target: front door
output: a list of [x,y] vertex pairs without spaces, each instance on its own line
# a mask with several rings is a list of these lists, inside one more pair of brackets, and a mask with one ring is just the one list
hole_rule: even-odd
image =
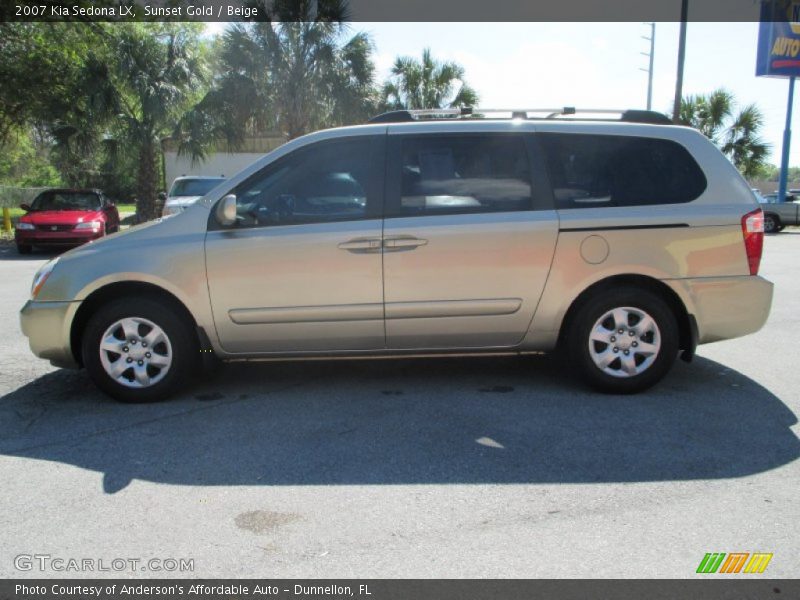
[[548,275],[558,233],[558,219],[545,190],[540,161],[530,160],[535,147],[523,134],[496,133],[411,135],[390,129],[386,217],[384,227],[384,284],[387,347],[395,349],[505,348],[519,343],[527,332]]
[[233,190],[237,198],[237,224],[222,228],[211,216],[206,241],[206,259],[209,290],[216,329],[222,347],[230,353],[313,352],[383,349],[384,345],[381,228],[385,135],[345,138],[316,142],[275,161]]

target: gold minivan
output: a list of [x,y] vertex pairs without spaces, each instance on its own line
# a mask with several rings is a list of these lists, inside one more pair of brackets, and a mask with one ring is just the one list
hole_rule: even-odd
[[579,118],[569,110],[534,119],[530,111],[518,111],[506,118],[487,118],[488,110],[464,111],[400,111],[381,115],[368,124],[321,131],[290,141],[218,186],[180,214],[135,227],[67,253],[47,263],[35,276],[31,297],[21,312],[22,329],[36,355],[62,367],[85,367],[98,387],[123,402],[155,401],[176,392],[208,360],[542,352],[564,348],[572,369],[599,391],[626,393],[645,389],[663,378],[679,354],[690,361],[697,345],[741,336],[759,330],[771,310],[772,284],[758,276],[763,240],[763,215],[747,183],[713,144],[694,129],[669,125],[665,117],[643,111],[626,111],[618,119]]

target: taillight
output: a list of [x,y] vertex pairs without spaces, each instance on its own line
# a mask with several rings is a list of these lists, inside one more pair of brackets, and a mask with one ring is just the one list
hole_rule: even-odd
[[762,209],[759,208],[744,215],[741,219],[741,223],[745,248],[751,275],[757,275],[759,268],[762,255],[764,234],[764,217]]

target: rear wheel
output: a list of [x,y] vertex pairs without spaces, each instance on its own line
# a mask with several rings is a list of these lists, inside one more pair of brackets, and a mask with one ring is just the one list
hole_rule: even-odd
[[677,321],[669,306],[656,294],[637,287],[624,287],[599,292],[579,309],[572,322],[568,336],[570,366],[576,369],[585,381],[594,388],[608,393],[633,393],[649,388],[663,378],[675,361],[679,344]]
[[23,244],[17,244],[17,249],[19,254],[31,254],[32,252],[32,247],[31,245]]
[[764,229],[765,233],[776,233],[783,229],[781,225],[780,219],[775,215],[770,213],[765,213],[764,218]]
[[99,388],[119,401],[131,403],[161,401],[176,392],[188,381],[192,369],[199,365],[199,348],[190,324],[171,307],[150,298],[130,298],[116,301],[102,308],[90,318],[83,335],[82,350],[84,364],[91,378]]

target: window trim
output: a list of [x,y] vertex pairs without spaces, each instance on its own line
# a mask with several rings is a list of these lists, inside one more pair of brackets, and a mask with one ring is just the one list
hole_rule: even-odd
[[[384,202],[385,210],[384,219],[410,218],[431,218],[458,215],[484,215],[553,210],[552,192],[549,187],[540,149],[531,140],[531,132],[501,131],[464,131],[466,132],[428,133],[415,132],[405,133],[392,133],[387,142]],[[499,138],[504,137],[521,139],[529,166],[531,194],[531,203],[529,207],[521,210],[495,211],[463,210],[444,210],[433,213],[408,214],[401,211],[402,188],[402,152],[403,142],[407,140],[423,140],[427,139],[444,140],[470,137],[487,138]]]
[[[227,191],[219,200],[211,205],[206,231],[226,231],[230,232],[287,227],[295,227],[353,222],[380,219],[383,213],[384,193],[381,176],[385,169],[386,145],[386,134],[382,132],[373,134],[335,137],[306,144],[280,157],[264,166],[246,179]],[[335,144],[349,142],[370,142],[369,153],[370,159],[368,180],[364,187],[368,198],[365,214],[359,218],[291,223],[267,224],[241,227],[237,225],[226,226],[219,223],[215,216],[216,207],[225,197],[263,177],[281,168],[288,162],[293,161],[303,154]]]

